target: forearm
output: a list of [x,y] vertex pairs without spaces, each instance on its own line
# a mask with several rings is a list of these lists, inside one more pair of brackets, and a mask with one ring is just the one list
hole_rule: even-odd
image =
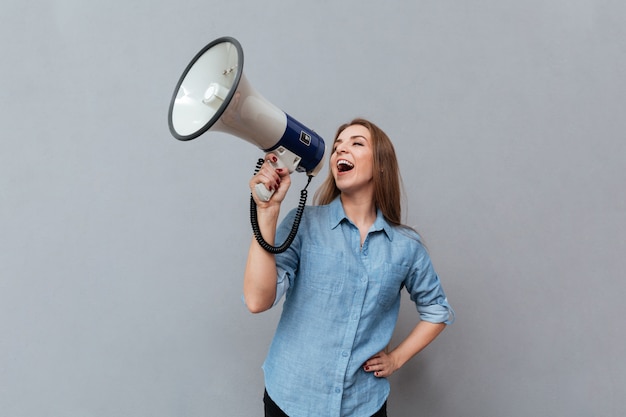
[[441,323],[432,323],[425,321],[420,321],[406,338],[393,350],[389,354],[395,364],[396,369],[400,368],[414,356],[420,352],[434,340],[445,328],[447,324]]
[[[244,276],[244,297],[246,305],[251,312],[256,313],[264,311],[271,307],[275,299],[276,294],[277,272],[274,255],[268,252],[261,247],[254,237],[253,237],[249,250]],[[265,241],[271,245],[274,245],[274,239],[278,215],[278,208],[258,210],[259,228]]]

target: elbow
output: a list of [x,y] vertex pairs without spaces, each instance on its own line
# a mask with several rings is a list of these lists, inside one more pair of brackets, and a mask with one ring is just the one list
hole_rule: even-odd
[[248,309],[250,313],[254,314],[258,314],[264,312],[268,310],[268,308],[262,307],[255,307],[257,306],[252,307],[248,306]]
[[245,300],[245,304],[250,313],[257,314],[258,314],[268,310],[272,307],[272,303],[269,303],[265,301],[256,299],[250,299],[246,298]]

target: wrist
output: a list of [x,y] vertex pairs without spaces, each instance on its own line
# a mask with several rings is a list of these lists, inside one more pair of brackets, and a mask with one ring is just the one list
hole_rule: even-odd
[[402,354],[398,351],[397,347],[395,350],[391,351],[388,355],[395,371],[401,368],[408,360],[404,358]]
[[280,203],[269,202],[259,205],[258,203],[256,207],[257,216],[269,219],[275,218],[276,220],[279,216],[280,212]]

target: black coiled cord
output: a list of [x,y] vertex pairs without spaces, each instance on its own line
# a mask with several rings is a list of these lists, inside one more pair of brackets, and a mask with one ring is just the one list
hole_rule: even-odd
[[[312,175],[308,175],[308,180],[306,185],[301,191],[299,203],[291,230],[284,243],[279,246],[273,246],[266,242],[262,236],[258,223],[257,212],[257,206],[252,194],[250,198],[250,217],[252,229],[255,237],[260,246],[268,252],[274,254],[285,252],[293,242],[297,233],[306,203],[308,194],[307,190],[306,190],[313,177]],[[255,174],[259,171],[264,162],[264,159],[258,159]]]

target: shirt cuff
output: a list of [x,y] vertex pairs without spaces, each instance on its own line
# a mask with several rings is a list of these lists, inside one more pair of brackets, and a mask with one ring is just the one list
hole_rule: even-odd
[[452,308],[448,305],[435,304],[433,305],[421,306],[417,306],[417,309],[420,315],[421,320],[426,321],[433,323],[444,323],[448,325],[453,323],[455,320],[455,314]]
[[287,276],[288,275],[286,271],[279,267],[277,269],[277,277],[276,296],[274,302],[272,306],[277,305],[280,300],[287,291],[290,285],[289,280]]

